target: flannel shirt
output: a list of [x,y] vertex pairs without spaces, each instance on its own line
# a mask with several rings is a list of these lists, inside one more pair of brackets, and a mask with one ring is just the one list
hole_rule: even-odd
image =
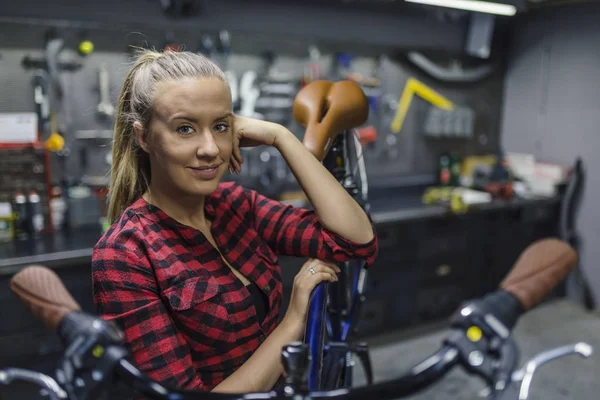
[[94,247],[92,268],[94,301],[102,318],[115,321],[124,330],[125,342],[132,354],[133,362],[153,379],[163,384],[189,390],[210,390],[230,375],[245,362],[276,327],[282,300],[282,281],[276,255],[311,257],[332,261],[364,259],[367,265],[372,264],[378,251],[377,238],[365,244],[353,243],[325,229],[318,220],[314,211],[282,204],[231,182],[226,182],[205,199],[205,213],[212,222],[211,231],[221,252],[230,265],[256,284],[268,296],[269,308],[262,324],[257,321],[253,300],[248,290],[223,261],[221,256],[200,231],[180,223],[140,198],[127,208]]

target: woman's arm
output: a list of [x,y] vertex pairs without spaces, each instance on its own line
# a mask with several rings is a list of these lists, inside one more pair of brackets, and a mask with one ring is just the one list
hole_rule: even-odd
[[274,145],[280,151],[313,207],[319,220],[324,227],[349,240],[359,243],[367,243],[373,239],[373,229],[368,217],[362,209],[331,174],[288,129],[281,127],[277,134]]
[[271,390],[283,372],[281,361],[281,351],[283,347],[293,341],[299,340],[302,334],[303,324],[299,319],[291,318],[282,321],[279,325],[245,363],[232,374],[213,389],[214,392],[233,393],[258,392]]
[[283,347],[291,342],[301,339],[305,323],[310,295],[316,285],[323,281],[337,281],[337,275],[340,271],[337,266],[314,259],[309,259],[302,267],[295,277],[289,305],[285,315],[281,323],[268,337],[265,341],[243,365],[231,375],[212,390],[216,392],[226,392],[235,393],[267,391],[271,390],[283,372],[281,360],[281,352]]

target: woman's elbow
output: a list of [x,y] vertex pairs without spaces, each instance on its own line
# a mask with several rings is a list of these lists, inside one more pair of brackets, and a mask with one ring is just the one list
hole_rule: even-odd
[[[367,227],[363,228],[360,230],[360,234],[357,238],[356,242],[362,245],[365,245],[369,243],[377,240],[373,227],[370,223],[369,223]],[[376,245],[376,243],[373,244]]]

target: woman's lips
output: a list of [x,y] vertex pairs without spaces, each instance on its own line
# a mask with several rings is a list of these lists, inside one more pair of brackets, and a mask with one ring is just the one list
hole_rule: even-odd
[[189,167],[192,174],[196,177],[200,179],[207,180],[211,180],[217,177],[219,171],[219,167],[223,164],[219,164],[212,166],[208,167]]

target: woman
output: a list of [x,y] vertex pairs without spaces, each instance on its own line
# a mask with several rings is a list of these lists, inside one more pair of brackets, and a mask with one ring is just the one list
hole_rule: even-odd
[[[140,55],[126,77],[119,100],[113,145],[113,164],[111,173],[109,215],[112,225],[95,247],[93,255],[93,276],[94,298],[102,316],[121,324],[135,363],[152,378],[160,382],[186,389],[243,392],[270,390],[282,373],[280,354],[282,346],[301,337],[311,291],[320,281],[337,281],[338,268],[330,262],[361,258],[372,264],[377,252],[377,240],[368,216],[290,131],[278,124],[233,116],[230,91],[222,71],[205,57],[189,52],[146,52]],[[286,206],[233,183],[218,183],[226,171],[239,172],[243,161],[239,146],[271,145],[281,152],[314,207],[312,211]],[[310,257],[295,278],[289,308],[279,324],[278,317],[282,299],[282,282],[276,254]]]

